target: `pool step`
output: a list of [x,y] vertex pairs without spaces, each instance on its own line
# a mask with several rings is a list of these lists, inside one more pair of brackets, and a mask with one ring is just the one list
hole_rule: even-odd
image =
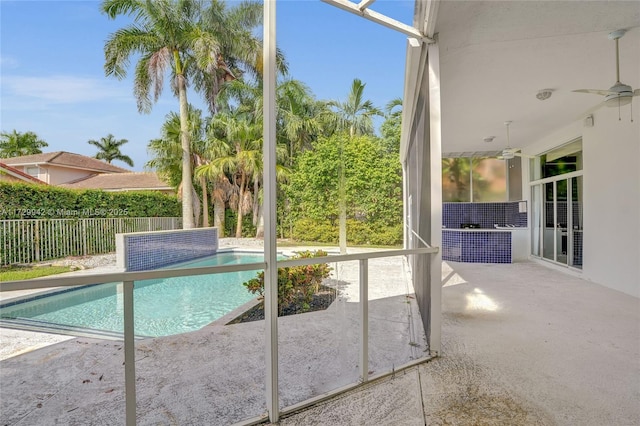
[[[69,335],[73,336],[111,340],[123,340],[123,333],[104,330],[64,325],[43,321],[26,318],[0,318],[0,327],[20,330],[40,332],[55,334]],[[139,340],[149,338],[148,336],[137,335],[135,339]]]

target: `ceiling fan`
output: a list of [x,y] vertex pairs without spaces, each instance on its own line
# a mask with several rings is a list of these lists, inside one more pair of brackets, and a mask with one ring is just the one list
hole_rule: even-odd
[[505,160],[509,160],[515,158],[513,157],[536,158],[533,156],[521,153],[518,149],[512,148],[510,146],[510,140],[509,127],[512,122],[510,121],[505,121],[504,123],[506,127],[507,139],[507,147],[503,149],[501,155],[497,156],[497,159]]
[[633,90],[631,86],[625,84],[620,81],[619,52],[619,39],[623,37],[626,32],[627,31],[623,29],[611,32],[608,36],[608,38],[615,41],[616,59],[616,83],[608,89],[604,90],[594,89],[584,89],[574,90],[574,92],[593,94],[604,96],[604,104],[611,107],[619,107],[631,103],[634,96],[640,96],[640,89]]

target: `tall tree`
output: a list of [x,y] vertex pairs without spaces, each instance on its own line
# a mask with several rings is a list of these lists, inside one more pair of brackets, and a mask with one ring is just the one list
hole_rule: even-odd
[[[364,99],[364,92],[365,84],[356,78],[353,81],[347,100],[343,102],[337,101],[329,102],[336,115],[335,127],[337,131],[347,131],[350,140],[359,135],[370,135],[374,133],[373,121],[373,117],[382,115],[381,111],[373,105],[372,101]],[[339,207],[339,244],[341,253],[346,253],[346,217],[345,168],[343,155],[344,149],[342,137],[340,143],[339,187],[339,193],[338,197]]]
[[[313,149],[304,152],[298,157],[296,170],[292,174],[288,190],[293,201],[292,215],[297,224],[295,236],[303,239],[307,236],[325,242],[333,242],[339,235],[333,230],[339,215],[338,207],[335,202],[339,189],[335,177],[338,173],[340,138],[345,139],[344,146],[347,204],[350,222],[359,225],[349,229],[349,239],[353,238],[361,243],[384,244],[394,244],[402,240],[402,175],[398,152],[388,153],[378,138],[369,136],[357,136],[350,140],[346,133],[337,133],[330,137],[321,137],[313,143]],[[371,230],[371,235],[367,235],[367,230]]]
[[140,112],[148,113],[161,94],[166,73],[170,70],[172,90],[179,101],[182,160],[183,228],[194,228],[192,190],[191,143],[189,134],[187,88],[190,83],[196,91],[203,94],[212,113],[216,110],[215,100],[222,82],[235,78],[231,67],[241,64],[251,64],[255,70],[260,44],[252,32],[261,21],[261,5],[251,2],[244,2],[233,8],[227,8],[224,2],[213,0],[207,8],[199,0],[164,0],[150,1],[128,0],[105,0],[102,4],[102,11],[112,19],[120,15],[133,16],[134,22],[110,35],[105,45],[105,73],[123,80],[131,56],[140,57],[135,68],[134,92]]
[[402,115],[402,98],[396,98],[387,103],[385,110],[385,119],[380,128],[383,146],[388,153],[399,153],[401,133]]
[[[297,157],[306,150],[311,148],[314,141],[328,130],[328,124],[332,123],[334,116],[326,101],[319,101],[314,98],[310,89],[303,83],[296,80],[290,79],[282,82],[278,85],[276,92],[277,116],[277,134],[278,140],[283,142],[288,147],[287,151],[288,161],[287,165],[289,170],[293,169]],[[285,197],[281,202],[280,211],[280,218],[282,229],[288,228],[289,234],[293,234],[293,216],[291,212],[291,201],[287,192],[283,190]]]
[[331,101],[329,104],[336,114],[336,131],[347,131],[351,139],[357,135],[372,135],[374,132],[373,117],[383,115],[381,110],[374,106],[371,100],[364,100],[364,89],[366,85],[360,80],[356,78],[352,83],[351,88],[346,101]]
[[293,162],[296,154],[311,148],[311,144],[323,131],[328,117],[331,113],[326,102],[315,100],[308,86],[298,80],[288,79],[278,85],[276,93],[278,109],[277,123],[280,137],[288,146],[289,167],[293,166]]
[[121,152],[120,147],[129,141],[125,139],[116,140],[113,134],[109,134],[105,137],[102,137],[99,141],[93,140],[89,140],[88,143],[98,148],[98,152],[95,156],[96,159],[104,160],[108,163],[112,163],[112,161],[117,160],[121,161],[132,167],[134,166],[134,162],[129,156],[125,155]]
[[[220,94],[220,101],[224,104],[227,111],[233,113],[234,117],[245,121],[262,129],[263,117],[263,94],[261,80],[238,79],[225,85]],[[277,129],[276,140],[276,153],[277,157],[276,172],[276,177],[279,182],[285,182],[291,169],[284,165],[287,155],[287,136],[283,131],[286,114],[283,114],[289,104],[284,98],[284,94],[288,91],[306,91],[303,95],[310,96],[308,90],[302,83],[295,80],[288,80],[278,83],[276,91],[278,109],[276,120]],[[262,238],[264,229],[263,204],[261,195],[262,185],[262,167],[252,174],[253,185],[252,196],[253,223],[256,228],[256,238]],[[313,124],[306,124],[300,131],[309,130]],[[290,147],[295,146],[296,140],[289,142]],[[220,137],[225,138],[224,133]],[[256,163],[261,167],[262,163]],[[260,148],[262,143],[260,138]]]
[[[146,163],[145,167],[155,170],[180,193],[185,190],[181,185],[182,175],[181,146],[181,126],[179,113],[171,112],[167,116],[161,132],[161,138],[152,140],[148,143],[148,150],[152,158]],[[189,105],[188,113],[189,136],[191,143],[191,166],[195,167],[204,163],[203,153],[206,151],[205,126],[206,121],[202,118],[202,111]],[[208,226],[208,192],[207,181],[203,178],[199,178],[202,194],[203,206],[202,211],[203,215],[202,226]],[[196,213],[200,210],[200,200],[196,196],[193,200],[194,221],[198,222]]]
[[251,211],[253,204],[251,189],[252,181],[262,169],[262,128],[260,124],[249,119],[236,111],[218,113],[213,119],[212,124],[224,137],[215,140],[213,144],[217,151],[211,160],[206,164],[202,165],[196,169],[196,176],[208,176],[215,179],[225,174],[229,174],[235,191],[230,200],[231,208],[237,211],[236,238],[242,238],[242,222],[244,215]]
[[18,132],[14,129],[11,133],[5,132],[0,133],[0,158],[9,158],[42,153],[41,147],[42,148],[49,146],[45,141],[41,140],[34,132],[28,131],[24,133]]

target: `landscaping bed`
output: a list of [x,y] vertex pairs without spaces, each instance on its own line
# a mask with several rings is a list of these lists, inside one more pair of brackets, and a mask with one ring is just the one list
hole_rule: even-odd
[[[285,316],[323,310],[327,309],[331,305],[335,299],[337,294],[337,290],[327,286],[321,285],[319,291],[315,293],[307,307],[305,307],[303,303],[293,303],[282,310],[279,316]],[[264,302],[260,302],[260,303],[251,308],[228,323],[227,325],[263,320],[264,318]]]

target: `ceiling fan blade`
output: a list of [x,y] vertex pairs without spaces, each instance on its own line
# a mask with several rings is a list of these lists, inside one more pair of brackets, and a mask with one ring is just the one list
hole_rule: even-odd
[[573,92],[602,95],[600,96],[606,96],[612,93],[610,90],[587,89],[580,89],[578,90],[573,90]]

